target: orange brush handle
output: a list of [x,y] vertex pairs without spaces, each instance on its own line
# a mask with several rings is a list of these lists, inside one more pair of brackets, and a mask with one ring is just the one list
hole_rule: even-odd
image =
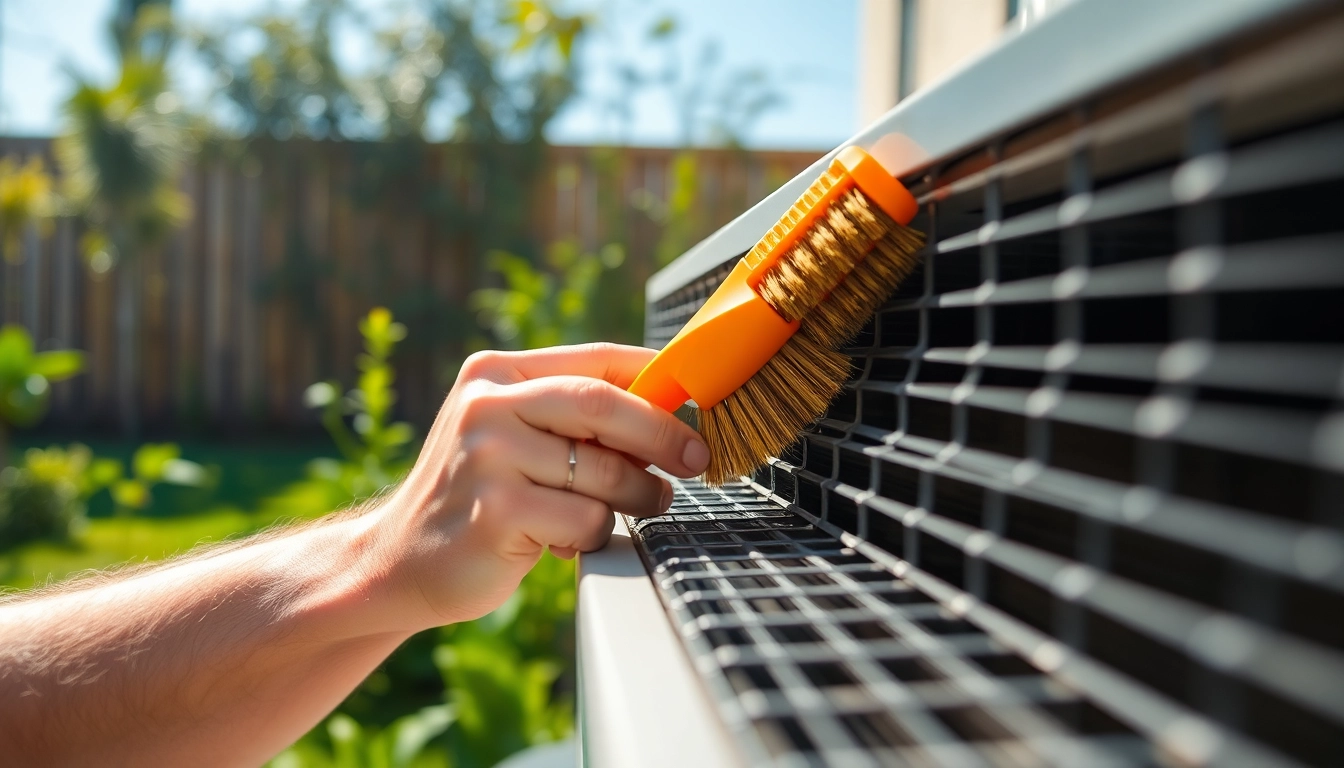
[[796,332],[800,323],[785,321],[757,292],[757,285],[782,255],[786,254],[836,199],[856,186],[898,223],[908,224],[919,208],[912,195],[863,149],[850,146],[839,153],[822,177],[811,185],[785,215],[739,263],[706,303],[636,378],[629,391],[666,410],[673,411],[692,398],[700,408],[711,408],[748,381]]

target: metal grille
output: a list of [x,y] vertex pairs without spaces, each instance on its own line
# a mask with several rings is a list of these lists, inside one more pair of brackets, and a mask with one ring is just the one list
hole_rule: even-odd
[[[999,136],[908,181],[925,206],[915,225],[930,235],[924,266],[875,317],[851,351],[856,376],[822,421],[748,484],[719,492],[682,484],[671,518],[632,523],[645,559],[693,655],[752,759],[761,764],[1339,764],[1344,757],[1344,107],[1344,18],[1317,15],[1306,24],[1229,45]],[[721,267],[649,308],[648,341],[668,340],[727,273]]]

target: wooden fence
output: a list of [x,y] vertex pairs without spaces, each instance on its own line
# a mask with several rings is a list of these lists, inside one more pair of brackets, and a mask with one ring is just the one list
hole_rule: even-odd
[[[433,417],[461,359],[466,298],[483,280],[477,268],[483,249],[510,243],[482,242],[468,224],[492,203],[470,171],[471,149],[456,145],[428,146],[411,167],[382,169],[381,185],[362,184],[370,173],[368,145],[292,142],[260,146],[245,159],[202,159],[184,175],[183,188],[193,202],[193,218],[166,244],[99,274],[87,266],[80,250],[81,224],[61,218],[46,232],[30,231],[0,270],[0,320],[27,326],[43,348],[77,348],[88,355],[85,374],[55,387],[49,424],[67,430],[119,431],[118,380],[118,269],[133,269],[140,361],[134,392],[144,436],[178,436],[192,432],[254,433],[310,427],[317,422],[301,401],[307,385],[330,377],[351,384],[360,341],[355,323],[375,303],[387,304],[409,325],[410,336],[396,356],[401,415],[424,427]],[[815,160],[818,153],[697,150],[690,169],[673,149],[548,147],[536,190],[509,205],[522,206],[520,239],[540,243],[569,239],[591,249],[613,241],[625,244],[632,291],[656,268],[656,250],[689,245],[729,220]],[[693,182],[694,196],[669,234],[663,220],[679,173]],[[44,140],[0,139],[0,154],[50,156],[50,143]]]

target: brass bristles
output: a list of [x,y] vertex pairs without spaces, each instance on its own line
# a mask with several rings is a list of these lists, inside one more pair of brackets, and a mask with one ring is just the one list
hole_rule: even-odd
[[703,479],[709,485],[719,485],[749,473],[793,442],[807,426],[819,418],[842,388],[851,368],[848,357],[834,350],[850,341],[900,282],[915,269],[924,235],[897,223],[856,187],[836,200],[799,241],[772,266],[759,285],[760,296],[785,319],[801,321],[800,329],[750,380],[723,401],[699,412],[699,429],[710,450],[711,460]]
[[800,334],[795,334],[769,361],[740,388],[715,406],[699,411],[699,430],[709,449],[711,460],[703,478],[708,485],[720,485],[752,471],[769,456],[776,455],[796,439],[798,434],[821,415],[847,379],[851,365],[848,357],[821,346]]
[[916,230],[893,223],[894,229],[876,243],[869,255],[855,267],[825,300],[821,302],[802,318],[799,334],[808,337],[820,346],[834,348],[845,345],[858,333],[899,283],[911,273],[918,262],[915,255],[924,243],[924,236]]
[[901,280],[911,272],[917,262],[915,254],[923,244],[923,235],[899,224],[856,188],[839,198],[798,243],[775,264],[761,282],[759,294],[786,320],[802,320],[802,332],[824,347],[838,347],[851,339]]

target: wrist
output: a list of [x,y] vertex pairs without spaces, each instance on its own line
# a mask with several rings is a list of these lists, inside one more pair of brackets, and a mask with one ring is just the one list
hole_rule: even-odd
[[348,640],[383,635],[408,637],[420,628],[408,620],[396,587],[396,567],[395,550],[383,520],[383,509],[379,507],[358,515],[310,526],[293,535],[271,541],[272,551],[260,553],[281,590],[290,593],[283,601],[295,612],[310,617],[303,625],[311,628],[322,641]]

